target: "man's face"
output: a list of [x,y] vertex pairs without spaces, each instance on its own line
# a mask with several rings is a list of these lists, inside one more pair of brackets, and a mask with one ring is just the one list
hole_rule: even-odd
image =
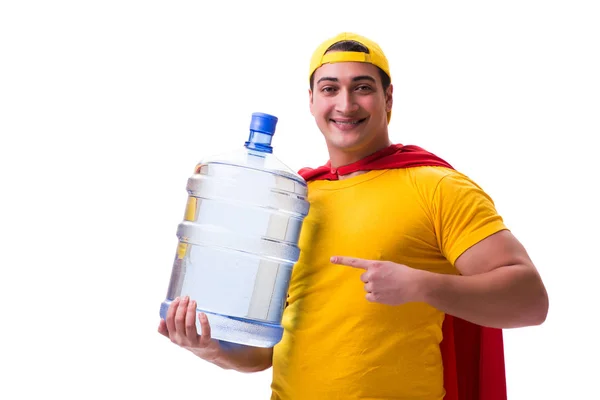
[[391,110],[392,104],[392,85],[384,93],[378,69],[372,64],[357,62],[339,62],[341,63],[324,64],[315,71],[313,90],[309,91],[311,113],[315,118],[317,124],[324,136],[330,150],[352,153],[357,152],[388,141],[387,124],[387,112]]

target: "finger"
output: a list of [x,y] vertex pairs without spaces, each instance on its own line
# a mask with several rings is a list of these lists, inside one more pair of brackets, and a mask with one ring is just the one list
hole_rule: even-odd
[[329,260],[334,264],[344,265],[348,266],[367,270],[372,263],[372,261],[357,258],[349,257],[338,256],[334,256]]
[[368,293],[372,292],[373,290],[372,283],[369,282],[364,285],[364,290]]
[[159,333],[168,338],[169,336],[168,330],[167,328],[166,321],[163,319],[161,319],[159,324],[158,331]]
[[189,300],[189,296],[185,296],[180,302],[180,303],[174,318],[176,331],[181,335],[185,336],[185,317],[187,313],[187,308]]
[[375,294],[371,292],[370,292],[366,294],[366,299],[370,302],[377,302]]
[[360,279],[362,282],[367,283],[369,282],[369,278],[370,278],[369,272],[368,271],[361,274]]
[[185,318],[185,333],[188,339],[193,342],[196,342],[198,338],[198,334],[197,332],[195,318],[196,306],[196,302],[192,300],[193,301],[189,301]]
[[174,320],[174,319],[180,300],[178,296],[176,299],[172,301],[167,312],[166,319],[166,323],[168,331],[171,334],[175,333],[176,331]]
[[199,313],[198,318],[200,322],[201,328],[201,335],[200,344],[205,347],[206,346],[211,342],[211,330],[207,315],[204,313]]

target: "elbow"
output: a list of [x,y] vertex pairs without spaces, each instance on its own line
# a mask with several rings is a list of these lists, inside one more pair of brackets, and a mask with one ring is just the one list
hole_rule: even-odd
[[254,373],[264,371],[270,368],[273,365],[270,363],[264,363],[260,364],[256,364],[251,366],[242,367],[238,369],[238,372],[247,373]]
[[529,307],[527,307],[530,311],[528,314],[529,317],[526,325],[535,326],[541,325],[546,321],[549,309],[549,297],[545,286],[538,272],[533,268],[528,271],[528,278],[524,282],[528,282],[526,286],[525,293],[529,293],[529,302]]
[[513,311],[515,308],[521,310],[519,314],[512,313],[512,320],[514,322],[507,327],[514,328],[542,325],[546,321],[549,309],[549,298],[545,287],[541,280],[537,274],[530,274],[526,284],[522,286],[520,299],[517,303],[513,304]]
[[514,310],[507,315],[507,323],[498,325],[497,327],[503,329],[523,328],[542,325],[546,320],[549,308],[548,303],[548,296],[539,296],[541,297],[531,300],[528,304],[522,303],[521,306],[521,312],[515,315]]
[[536,293],[531,302],[528,325],[533,326],[537,326],[541,325],[546,321],[549,309],[549,298],[546,290],[543,284],[540,282],[538,287],[535,291]]
[[534,321],[534,325],[541,325],[546,321],[549,309],[549,298],[546,290],[542,288],[543,293],[538,296],[538,298],[535,315]]

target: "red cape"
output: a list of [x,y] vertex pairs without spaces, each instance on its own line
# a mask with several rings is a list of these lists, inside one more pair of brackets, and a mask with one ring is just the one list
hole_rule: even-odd
[[[503,338],[501,329],[480,326],[459,318],[446,314],[442,328],[443,332],[443,339],[440,345],[444,369],[444,384],[446,392],[445,400],[507,400]],[[345,175],[353,172],[397,168],[406,168],[420,166],[441,166],[453,169],[447,162],[418,146],[395,144],[377,152],[357,162],[334,169],[328,163],[318,168],[303,168],[298,172],[307,182],[313,180],[338,180],[338,174]]]

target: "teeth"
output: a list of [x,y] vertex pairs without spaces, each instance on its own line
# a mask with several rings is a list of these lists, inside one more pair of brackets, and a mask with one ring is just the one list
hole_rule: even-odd
[[336,123],[341,124],[351,125],[355,125],[359,123],[359,121],[353,121],[345,122],[339,121],[335,121]]

